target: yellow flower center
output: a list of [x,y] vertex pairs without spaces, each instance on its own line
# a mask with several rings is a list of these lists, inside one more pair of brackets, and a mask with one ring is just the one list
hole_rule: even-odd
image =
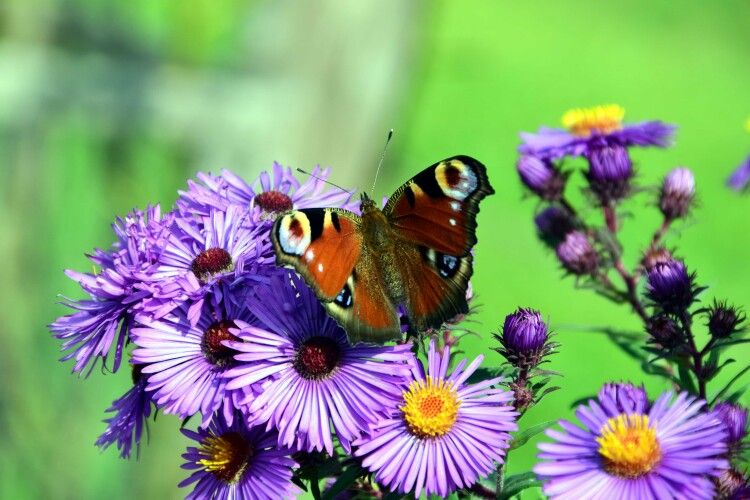
[[253,449],[251,445],[243,436],[236,432],[230,432],[217,436],[211,435],[202,442],[198,454],[206,457],[196,462],[225,483],[232,483],[237,481],[246,469],[253,454]]
[[600,446],[598,451],[603,459],[605,470],[610,473],[621,477],[632,478],[639,477],[651,471],[659,462],[661,458],[661,452],[655,429],[649,426],[649,418],[645,415],[635,414],[627,415],[624,414],[611,418],[603,425],[597,442]]
[[606,134],[621,128],[622,120],[624,116],[625,110],[618,105],[612,104],[587,108],[578,108],[567,111],[562,118],[562,125],[573,134],[579,136],[586,137],[596,132]]
[[460,402],[451,384],[442,379],[435,380],[428,375],[424,381],[415,381],[411,383],[408,392],[404,392],[404,405],[400,408],[410,431],[415,435],[421,438],[428,438],[442,436],[450,430],[457,419]]

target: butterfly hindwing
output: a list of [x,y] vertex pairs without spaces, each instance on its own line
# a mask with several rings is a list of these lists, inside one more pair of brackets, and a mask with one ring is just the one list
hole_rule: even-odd
[[470,157],[461,155],[446,159],[427,168],[401,186],[388,201],[383,211],[401,239],[409,241],[418,246],[423,246],[444,254],[455,256],[465,256],[476,242],[476,216],[479,210],[479,202],[494,191],[488,182],[485,165]]
[[291,211],[277,219],[272,230],[272,240],[279,265],[290,265],[302,275],[321,300],[327,302],[335,300],[342,291],[352,273],[359,258],[361,247],[361,237],[358,230],[359,216],[346,210],[330,208],[312,208]]
[[344,327],[352,341],[365,339],[382,341],[396,338],[400,333],[400,323],[397,311],[387,294],[387,290],[381,281],[382,277],[364,260],[360,260],[341,292],[335,300],[324,304],[329,313]]

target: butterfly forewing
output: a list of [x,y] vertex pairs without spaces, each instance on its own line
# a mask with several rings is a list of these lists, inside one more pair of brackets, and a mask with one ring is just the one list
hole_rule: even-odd
[[485,166],[478,161],[468,156],[455,156],[432,165],[415,176],[398,189],[390,199],[383,210],[400,237],[417,245],[426,247],[447,255],[460,256],[466,255],[476,241],[476,217],[481,199],[494,192],[488,181]]
[[319,298],[324,301],[333,301],[339,296],[359,259],[361,247],[361,236],[357,229],[359,224],[359,216],[351,212],[340,209],[326,208],[311,208],[292,211],[278,218],[272,230],[272,240],[279,265],[290,265],[303,276]]

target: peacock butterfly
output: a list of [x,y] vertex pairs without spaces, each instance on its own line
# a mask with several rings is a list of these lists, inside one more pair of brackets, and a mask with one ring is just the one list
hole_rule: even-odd
[[461,155],[446,159],[427,168],[405,183],[390,197],[382,211],[366,193],[361,194],[361,215],[339,208],[313,208],[290,211],[275,220],[271,235],[278,265],[290,265],[304,277],[328,311],[344,328],[352,340],[387,340],[401,335],[399,308],[405,311],[412,326],[418,331],[439,327],[443,322],[468,311],[466,292],[472,272],[472,248],[476,241],[476,219],[481,199],[494,192],[488,180],[485,166],[473,158]]

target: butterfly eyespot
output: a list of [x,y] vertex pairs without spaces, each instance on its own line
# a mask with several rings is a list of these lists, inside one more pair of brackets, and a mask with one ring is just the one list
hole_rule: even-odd
[[[475,173],[465,164],[458,162],[451,162],[447,163],[441,163],[435,170],[435,175],[438,185],[445,195],[456,200],[462,201],[472,194],[478,188],[478,179]],[[451,205],[454,210],[456,210],[455,206]]]
[[339,293],[334,300],[336,304],[343,308],[350,308],[353,303],[353,298],[349,284],[347,283],[344,287]]
[[296,212],[283,217],[278,224],[276,237],[283,252],[287,254],[302,256],[308,248],[311,240],[310,229],[310,223],[307,217],[300,212]]
[[438,254],[438,258],[436,264],[440,275],[446,278],[450,278],[456,274],[459,268],[459,259],[454,256],[443,254]]

